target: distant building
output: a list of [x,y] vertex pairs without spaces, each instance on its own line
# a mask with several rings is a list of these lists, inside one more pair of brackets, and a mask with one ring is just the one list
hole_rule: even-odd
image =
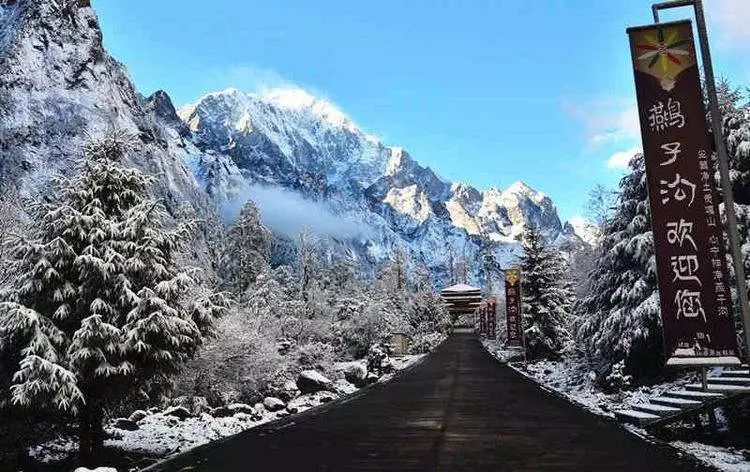
[[[474,315],[476,311],[480,306],[482,302],[481,290],[479,288],[464,284],[457,284],[444,288],[441,293],[441,298],[446,305],[449,312],[454,323],[462,317],[466,315]],[[471,324],[473,328],[473,321]]]

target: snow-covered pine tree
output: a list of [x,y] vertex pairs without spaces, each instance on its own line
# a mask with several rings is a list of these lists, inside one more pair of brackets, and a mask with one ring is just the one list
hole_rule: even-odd
[[36,408],[48,406],[77,415],[79,421],[80,451],[85,458],[103,441],[102,421],[106,406],[128,394],[146,394],[161,386],[196,350],[211,327],[214,317],[224,311],[224,300],[211,293],[193,303],[184,296],[192,281],[188,272],[176,263],[175,256],[187,228],[170,231],[161,223],[167,218],[161,205],[145,198],[151,179],[136,170],[125,166],[120,162],[130,149],[130,137],[120,132],[111,132],[105,138],[88,143],[80,172],[71,179],[61,179],[57,198],[37,209],[39,225],[31,238],[18,241],[14,249],[16,276],[9,299],[0,304],[0,354],[18,363],[10,388],[10,401],[17,406]]
[[567,276],[566,263],[560,252],[547,244],[539,230],[533,224],[527,226],[524,232],[524,254],[521,261],[522,281],[523,320],[527,354],[530,359],[559,357],[570,342],[570,321],[573,299],[573,293],[566,281]]
[[378,278],[383,285],[383,289],[390,292],[394,296],[402,298],[406,292],[409,283],[408,276],[410,261],[405,251],[401,248],[397,246],[394,250],[390,260],[386,261],[378,271]]
[[[742,257],[746,273],[746,283],[750,284],[750,106],[747,102],[746,96],[740,91],[732,88],[728,82],[723,81],[716,85],[723,119],[723,138],[726,144],[729,161],[730,175],[740,238]],[[735,311],[739,344],[744,345],[744,338],[741,334],[742,327],[739,306]],[[735,277],[731,258],[728,254],[727,261],[732,281],[732,287],[735,287]],[[725,209],[721,204],[722,217]]]
[[630,173],[621,180],[614,214],[605,225],[598,259],[589,277],[590,292],[577,306],[579,321],[576,332],[579,347],[583,348],[601,373],[606,375],[614,364],[624,359],[627,371],[637,376],[647,375],[662,365],[661,325],[657,287],[656,268],[651,227],[644,157],[640,153],[630,161]]
[[314,290],[314,276],[320,268],[320,262],[316,248],[316,240],[314,235],[305,227],[300,233],[298,238],[297,253],[297,263],[299,271],[301,296],[304,300],[308,300],[311,291]]
[[271,238],[271,232],[263,226],[257,207],[249,200],[244,206],[237,219],[228,231],[226,248],[223,257],[222,265],[224,270],[223,277],[228,288],[235,293],[242,293],[252,284],[258,275],[268,263]]
[[4,188],[0,183],[0,219],[3,223],[0,227],[0,298],[11,275],[12,277],[11,266],[8,262],[9,250],[11,246],[11,240],[16,236],[23,234],[25,223],[21,206],[21,200],[16,188]]

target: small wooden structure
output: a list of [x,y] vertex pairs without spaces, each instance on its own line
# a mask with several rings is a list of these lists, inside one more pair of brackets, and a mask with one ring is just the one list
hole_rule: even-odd
[[441,293],[441,298],[446,305],[448,310],[451,315],[454,322],[462,315],[474,315],[476,311],[480,306],[482,302],[481,289],[465,284],[457,284],[444,288]]
[[394,332],[390,336],[388,341],[391,348],[391,355],[397,357],[401,357],[407,355],[409,351],[409,336],[403,333]]

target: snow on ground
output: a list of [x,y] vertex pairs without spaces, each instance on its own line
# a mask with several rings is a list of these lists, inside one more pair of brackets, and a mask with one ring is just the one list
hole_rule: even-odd
[[[519,359],[518,351],[504,348],[500,341],[482,340],[484,347],[496,358],[521,374],[540,384],[541,387],[564,397],[570,401],[591,412],[609,418],[614,418],[614,410],[628,409],[635,404],[647,402],[649,398],[658,396],[667,391],[680,389],[686,384],[694,381],[693,374],[688,373],[674,381],[650,386],[643,386],[613,394],[605,394],[594,385],[595,374],[589,371],[583,359],[565,359],[558,361],[536,361],[531,363],[515,362]],[[720,470],[734,472],[739,471],[750,472],[750,452],[731,448],[713,446],[695,442],[672,441],[668,444],[694,456],[699,460]],[[632,425],[625,425],[625,429],[649,441],[657,440],[645,430]]]
[[115,434],[120,438],[105,440],[105,446],[112,447],[125,451],[165,457],[208,442],[236,434],[255,426],[271,421],[276,418],[275,414],[264,414],[261,420],[254,421],[250,415],[243,413],[238,413],[233,416],[224,418],[216,418],[206,413],[196,417],[182,420],[159,412],[145,417],[138,422],[139,429],[131,432],[110,427],[106,430]]
[[670,444],[675,447],[694,456],[707,465],[715,467],[723,471],[740,472],[746,472],[750,471],[750,452],[739,450],[733,448],[717,447],[695,442],[672,441]]
[[[105,446],[125,451],[158,457],[166,457],[209,442],[239,433],[253,427],[316,407],[360,390],[342,378],[334,382],[335,392],[324,391],[301,395],[289,401],[284,409],[275,412],[267,411],[261,402],[253,406],[237,404],[230,406],[238,410],[251,411],[255,413],[240,412],[224,417],[215,417],[207,413],[203,413],[182,419],[168,414],[168,410],[151,412],[136,422],[138,429],[130,430],[119,429],[114,426],[115,419],[105,426],[105,431],[113,437],[105,441]],[[42,463],[62,461],[77,451],[77,443],[75,437],[61,437],[54,440],[29,448],[29,456]],[[423,358],[425,354],[419,354],[390,359],[396,372],[412,365]],[[394,374],[385,374],[377,381],[382,382],[390,380]]]
[[61,437],[42,444],[30,447],[28,452],[30,458],[42,463],[48,463],[60,461],[65,459],[70,455],[76,452],[78,448],[75,438],[69,437]]

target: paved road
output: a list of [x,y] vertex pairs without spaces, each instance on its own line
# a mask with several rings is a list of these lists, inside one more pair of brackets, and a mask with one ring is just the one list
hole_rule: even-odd
[[397,375],[393,381],[366,389],[340,402],[250,430],[226,440],[201,447],[160,465],[156,470],[227,471],[485,471],[527,470],[628,471],[679,471],[704,470],[689,459],[681,458],[670,448],[650,444],[626,432],[616,425],[585,412],[547,392],[490,357],[471,334],[455,334],[419,365]]

